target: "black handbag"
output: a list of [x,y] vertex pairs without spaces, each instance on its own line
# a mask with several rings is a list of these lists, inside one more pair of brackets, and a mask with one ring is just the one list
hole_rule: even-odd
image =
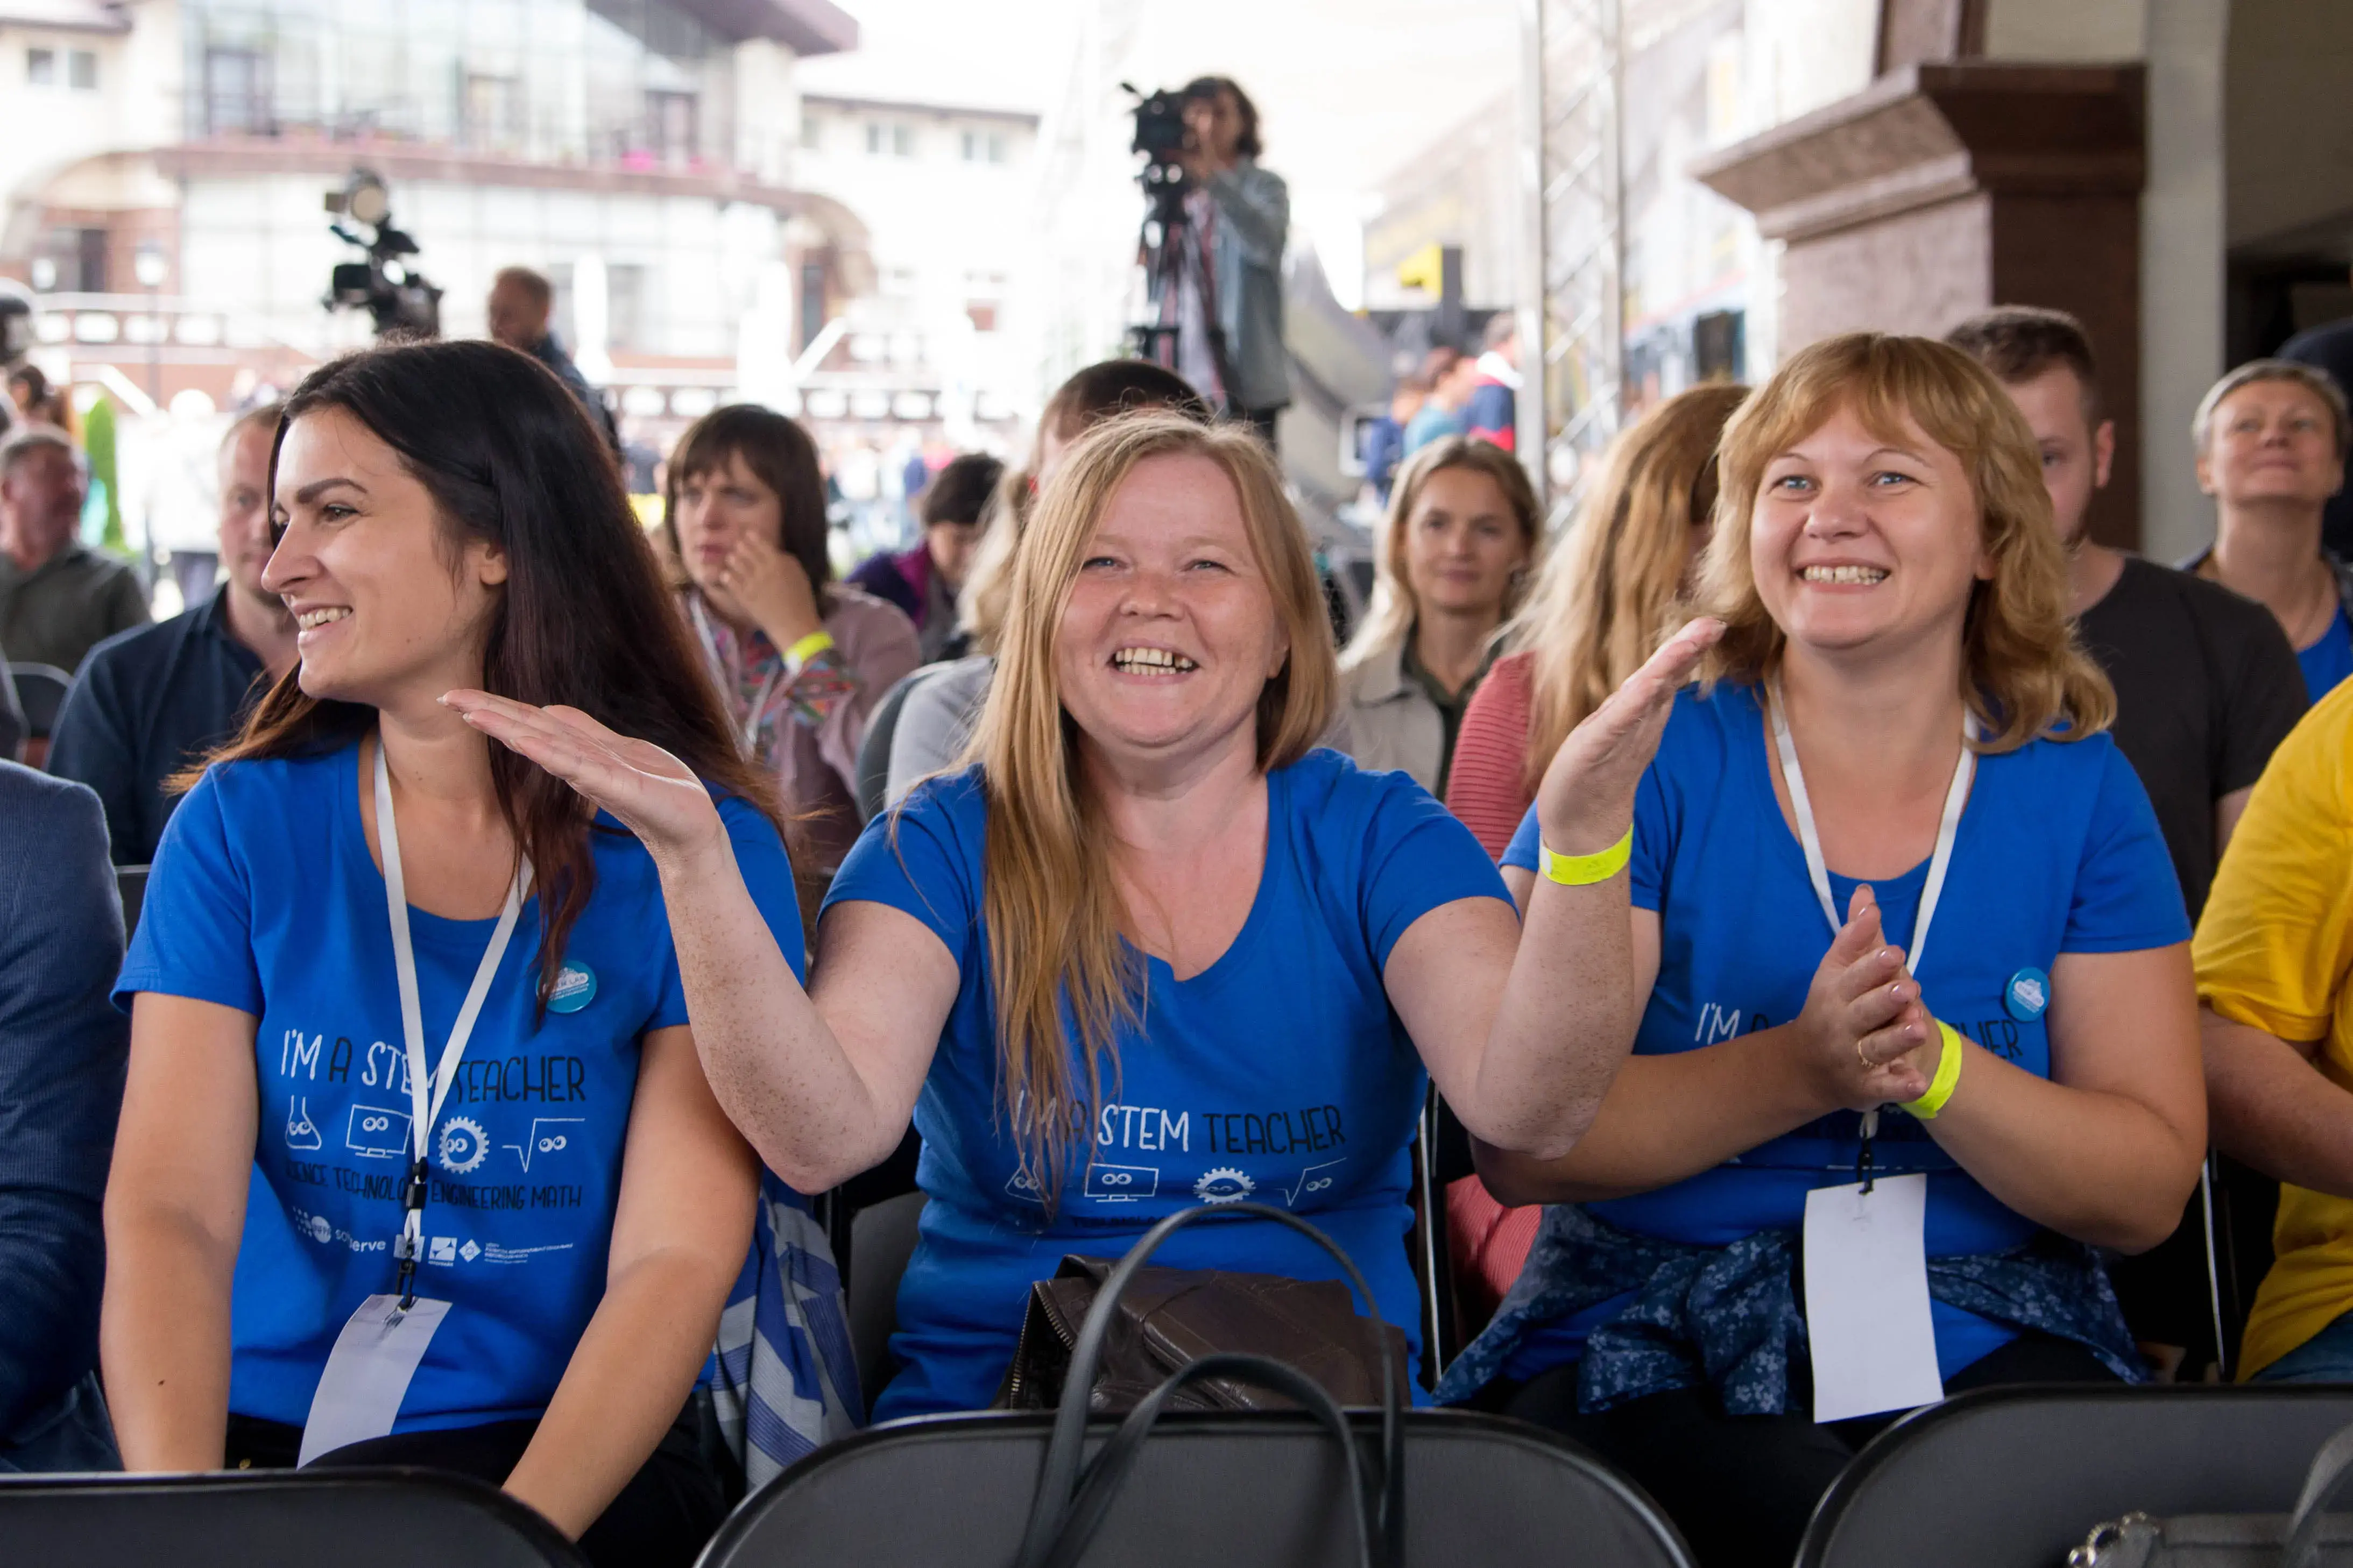
[[1334,1257],[1366,1303],[1375,1300],[1353,1260],[1318,1228],[1288,1211],[1246,1202],[1183,1209],[1156,1224],[1102,1280],[1074,1342],[1016,1568],[1076,1568],[1162,1414],[1195,1384],[1222,1383],[1254,1385],[1281,1394],[1316,1419],[1338,1441],[1350,1461],[1345,1468],[1359,1568],[1388,1568],[1401,1562],[1403,1531],[1402,1358],[1393,1358],[1377,1317],[1359,1321],[1381,1373],[1380,1436],[1377,1452],[1366,1453],[1339,1405],[1319,1382],[1289,1364],[1262,1354],[1221,1351],[1202,1355],[1179,1367],[1138,1400],[1129,1416],[1090,1462],[1083,1462],[1088,1415],[1104,1351],[1124,1294],[1135,1283],[1150,1256],[1171,1233],[1187,1225],[1236,1214],[1282,1224],[1314,1240]]
[[[1306,1373],[1345,1407],[1377,1404],[1382,1373],[1370,1348],[1380,1345],[1397,1377],[1408,1376],[1409,1346],[1402,1331],[1357,1315],[1346,1283],[1223,1270],[1147,1268],[1139,1268],[1119,1299],[1101,1362],[1090,1387],[1090,1408],[1094,1415],[1124,1414],[1176,1371],[1213,1353],[1240,1352],[1269,1357]],[[1034,1283],[1017,1345],[994,1405],[1001,1409],[1051,1409],[1060,1404],[1081,1328],[1115,1266],[1110,1259],[1066,1255],[1053,1278]],[[1198,1378],[1170,1397],[1169,1409],[1234,1410],[1296,1407],[1293,1399],[1248,1379],[1212,1375]]]
[[2084,1545],[2070,1552],[2066,1568],[2353,1568],[2353,1519],[2327,1512],[2353,1472],[2353,1426],[2332,1436],[2316,1453],[2294,1513],[2180,1515],[2161,1519],[2137,1512],[2095,1527]]

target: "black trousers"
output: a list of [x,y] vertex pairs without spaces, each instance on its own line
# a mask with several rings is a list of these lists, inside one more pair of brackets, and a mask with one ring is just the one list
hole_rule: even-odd
[[[636,1475],[578,1543],[595,1568],[690,1568],[729,1510],[721,1480],[703,1456],[698,1426],[690,1415],[682,1416]],[[313,1467],[417,1466],[448,1470],[501,1487],[537,1430],[537,1420],[524,1420],[459,1428],[393,1435],[337,1448],[313,1461]],[[228,1423],[227,1462],[230,1468],[292,1468],[300,1450],[301,1429],[289,1425],[232,1415]]]
[[[1788,1568],[1817,1502],[1857,1451],[1901,1414],[1818,1426],[1801,1412],[1810,1394],[1794,1385],[1805,1382],[1801,1367],[1794,1370],[1790,1411],[1779,1415],[1726,1416],[1712,1390],[1681,1390],[1645,1397],[1593,1415],[1577,1413],[1577,1365],[1573,1363],[1543,1373],[1493,1401],[1508,1415],[1560,1431],[1632,1477],[1681,1529],[1703,1568]],[[1947,1394],[2007,1384],[2113,1383],[2118,1380],[2090,1352],[2071,1342],[2029,1333],[1979,1360],[1947,1382]]]

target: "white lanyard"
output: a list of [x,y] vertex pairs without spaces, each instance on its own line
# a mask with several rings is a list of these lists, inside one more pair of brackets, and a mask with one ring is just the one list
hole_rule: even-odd
[[[720,653],[699,593],[689,593],[689,605],[695,629],[725,699],[732,703],[734,696],[734,679]],[[750,714],[742,726],[741,742],[744,756],[756,760],[758,728],[761,717],[784,671],[773,671],[762,684],[753,700]]]
[[527,860],[519,864],[496,925],[436,1068],[428,1077],[417,972],[388,767],[380,733],[375,747],[375,790],[377,826],[405,1039],[412,1110],[410,1131],[413,1163],[401,1194],[405,1213],[396,1254],[400,1259],[400,1293],[405,1306],[414,1299],[411,1288],[420,1246],[427,1171],[427,1155],[430,1129],[438,1118],[490,988],[516,925],[532,871]]
[[[1974,754],[1968,743],[1976,731],[1973,722],[1965,716],[1961,753],[1949,785],[1906,956],[1906,967],[1916,982],[1920,973],[1926,940],[1947,876],[1974,772]],[[1844,924],[1833,899],[1818,830],[1786,715],[1786,706],[1778,679],[1769,686],[1769,718],[1810,881],[1834,939]]]

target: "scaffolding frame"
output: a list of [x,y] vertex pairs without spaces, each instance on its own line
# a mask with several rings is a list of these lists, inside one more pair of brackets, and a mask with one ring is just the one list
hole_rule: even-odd
[[1521,83],[1522,300],[1519,306],[1523,372],[1516,440],[1554,528],[1566,524],[1621,418],[1623,348],[1622,108],[1624,0],[1520,0],[1524,69]]

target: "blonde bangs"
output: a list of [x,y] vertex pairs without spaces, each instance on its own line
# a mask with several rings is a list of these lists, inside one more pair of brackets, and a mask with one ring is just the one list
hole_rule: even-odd
[[1963,698],[1981,726],[1980,752],[2010,751],[2035,738],[2075,740],[2105,730],[2114,718],[2114,695],[2105,677],[2079,647],[2067,616],[2066,564],[2042,478],[2039,447],[2025,420],[1999,382],[1970,355],[1932,339],[1865,332],[1823,340],[1799,352],[1728,421],[1719,450],[1722,486],[1695,594],[1697,611],[1723,619],[1726,633],[1703,663],[1703,681],[1761,682],[1779,662],[1785,637],[1765,610],[1752,573],[1751,522],[1767,465],[1845,409],[1873,435],[1892,443],[1904,438],[1906,421],[1958,458],[1971,483],[1993,576],[1975,587],[1964,624]]
[[1061,706],[1056,654],[1061,621],[1098,521],[1137,464],[1155,456],[1193,453],[1214,460],[1233,484],[1249,539],[1291,641],[1290,658],[1259,699],[1256,753],[1261,771],[1291,764],[1315,745],[1328,725],[1336,693],[1336,662],[1312,550],[1269,455],[1246,428],[1205,426],[1181,414],[1145,412],[1104,421],[1074,444],[1014,544],[997,668],[967,756],[980,763],[987,809],[982,895],[999,1045],[998,1093],[1030,1178],[1051,1209],[1071,1167],[1072,1140],[1102,1100],[1105,1069],[1117,1075],[1116,1033],[1140,1017],[1145,969],[1127,942],[1099,814],[1078,781],[1077,732]]

